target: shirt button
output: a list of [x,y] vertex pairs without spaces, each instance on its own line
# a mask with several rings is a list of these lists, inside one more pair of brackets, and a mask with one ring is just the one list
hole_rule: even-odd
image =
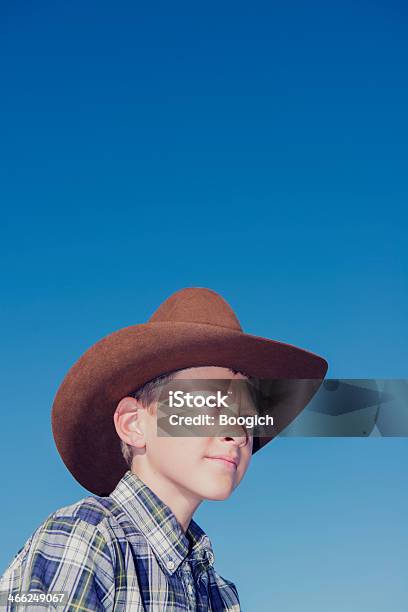
[[172,560],[170,560],[166,562],[167,569],[172,570],[174,569],[175,565],[174,561]]

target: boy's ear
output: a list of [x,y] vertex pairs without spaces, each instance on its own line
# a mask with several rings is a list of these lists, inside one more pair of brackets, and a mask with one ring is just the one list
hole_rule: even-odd
[[114,416],[114,423],[118,436],[126,443],[137,448],[143,448],[145,445],[145,437],[143,419],[143,414],[146,410],[135,398],[129,397],[124,397],[118,404]]

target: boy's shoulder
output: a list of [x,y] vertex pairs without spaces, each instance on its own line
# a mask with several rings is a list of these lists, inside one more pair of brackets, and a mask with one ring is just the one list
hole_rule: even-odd
[[87,496],[66,506],[62,506],[50,513],[37,528],[31,537],[35,536],[39,532],[58,535],[67,534],[73,531],[83,532],[84,537],[89,536],[95,533],[104,533],[105,537],[109,537],[107,529],[112,520],[115,503],[109,498],[99,498],[95,496]]
[[94,496],[88,496],[68,505],[60,507],[49,514],[32,533],[15,555],[9,568],[17,566],[26,559],[31,550],[36,549],[40,546],[44,548],[49,545],[55,549],[55,544],[60,546],[62,542],[66,543],[74,537],[89,540],[99,537],[107,544],[114,538],[117,528],[113,519],[117,504],[110,497],[100,498]]
[[133,514],[131,519],[125,509],[126,501],[107,496],[88,495],[68,505],[62,506],[50,513],[31,534],[11,561],[13,567],[26,560],[30,552],[40,547],[45,550],[62,551],[63,547],[72,545],[80,539],[109,550],[111,558],[116,559],[118,554],[122,556],[130,540],[141,550],[144,546],[145,539],[142,526]]
[[81,521],[85,522],[95,527],[105,520],[111,517],[116,506],[115,501],[108,497],[87,496],[66,506],[61,507],[51,513],[47,519],[48,520],[64,518]]

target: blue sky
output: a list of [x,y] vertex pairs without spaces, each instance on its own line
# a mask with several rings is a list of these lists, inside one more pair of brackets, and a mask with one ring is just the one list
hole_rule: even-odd
[[[0,54],[2,69],[0,167],[2,290],[2,483],[0,572],[47,514],[86,495],[61,463],[50,433],[51,400],[68,368],[90,345],[111,331],[146,320],[167,296],[183,286],[206,286],[220,292],[233,307],[247,332],[299,345],[327,358],[331,378],[406,378],[408,350],[407,233],[407,10],[402,2],[221,3],[113,3],[76,1],[2,3],[0,9]],[[198,510],[197,519],[212,539],[219,573],[237,583],[244,610],[384,612],[393,601],[393,612],[406,611],[408,547],[406,471],[408,452],[407,439],[280,439],[256,455],[245,480],[228,502],[207,504]]]

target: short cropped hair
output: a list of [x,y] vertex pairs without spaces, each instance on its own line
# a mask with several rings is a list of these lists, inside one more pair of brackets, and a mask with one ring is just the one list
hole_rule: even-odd
[[[162,375],[151,380],[146,383],[127,395],[134,398],[144,407],[148,409],[159,399],[161,386],[166,384],[174,378],[177,372],[191,368],[182,368]],[[131,469],[134,452],[134,447],[128,444],[120,438],[121,452],[129,469]],[[248,378],[250,378],[250,376],[244,372],[230,368],[228,370],[235,374],[239,373]]]

